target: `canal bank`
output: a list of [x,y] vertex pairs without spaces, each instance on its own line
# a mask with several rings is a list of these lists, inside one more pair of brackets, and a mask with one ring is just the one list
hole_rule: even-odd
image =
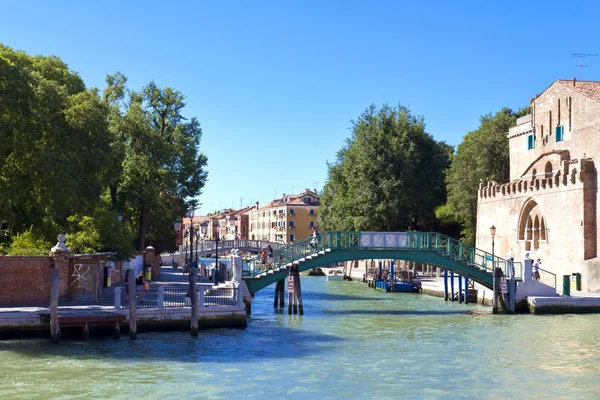
[[[519,301],[516,306],[516,312],[536,314],[577,314],[600,313],[600,293],[590,293],[571,289],[568,296],[558,295],[552,287],[541,288],[548,295],[540,296],[527,296]],[[429,276],[424,276],[421,271],[413,281],[416,289],[419,293],[436,297],[445,298],[444,277],[437,277],[436,268],[427,268]],[[491,289],[470,280],[468,303],[488,306],[492,306],[493,297]],[[366,276],[366,262],[356,262],[352,268],[348,268],[349,275],[353,280],[362,281]],[[456,274],[453,281],[449,276],[448,281],[450,301],[458,301],[459,278]],[[537,285],[532,280],[527,283],[520,282],[517,292],[526,290],[525,285]]]
[[[191,323],[191,306],[188,294],[189,278],[181,269],[177,270],[163,266],[160,277],[150,283],[147,291],[139,291],[135,298],[136,310],[136,324],[139,332],[166,331],[189,331]],[[111,334],[116,330],[122,333],[128,333],[130,324],[126,285],[122,282],[114,286],[104,288],[100,299],[81,299],[69,301],[66,298],[59,302],[58,312],[59,322],[63,322],[62,336],[76,338],[90,336]],[[198,329],[239,328],[247,327],[246,309],[240,291],[232,287],[231,283],[216,286],[205,277],[200,277],[198,285],[199,304],[198,311]],[[49,306],[39,304],[31,306],[25,305],[0,308],[0,338],[47,336],[50,329],[48,319],[50,312]]]

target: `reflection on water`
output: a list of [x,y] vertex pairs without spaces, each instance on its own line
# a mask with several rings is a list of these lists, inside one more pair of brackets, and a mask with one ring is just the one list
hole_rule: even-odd
[[196,341],[185,332],[139,334],[137,341],[104,339],[85,341],[63,341],[55,347],[48,340],[0,341],[0,398],[173,398],[288,398],[292,399],[373,398],[408,398],[423,399],[473,398],[482,399],[515,398],[525,399],[558,398],[594,399],[600,391],[600,329],[600,315],[537,316],[527,315],[490,315],[489,308],[445,302],[438,298],[409,294],[377,292],[358,282],[327,282],[323,277],[303,277],[304,317],[273,310],[273,287],[257,293],[248,329],[242,330],[215,330],[203,332]]

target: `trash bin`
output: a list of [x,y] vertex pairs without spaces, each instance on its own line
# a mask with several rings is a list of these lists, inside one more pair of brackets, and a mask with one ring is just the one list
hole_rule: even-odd
[[579,273],[572,273],[571,278],[571,290],[581,291],[581,274]]
[[144,264],[144,268],[145,280],[147,281],[151,281],[152,277],[152,273],[151,266],[150,264],[146,264],[145,266]]
[[571,275],[563,275],[563,290],[562,292],[563,296],[570,296],[570,283]]

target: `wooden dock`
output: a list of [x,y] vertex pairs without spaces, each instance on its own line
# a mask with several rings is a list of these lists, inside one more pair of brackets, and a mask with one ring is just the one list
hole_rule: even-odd
[[[121,314],[108,311],[94,310],[79,310],[75,311],[60,311],[58,314],[58,323],[61,328],[74,327],[81,327],[84,339],[89,339],[89,327],[109,326],[113,326],[113,338],[117,340],[120,336],[120,323],[126,320],[126,316]],[[51,312],[39,312],[41,328],[45,328],[50,326]]]

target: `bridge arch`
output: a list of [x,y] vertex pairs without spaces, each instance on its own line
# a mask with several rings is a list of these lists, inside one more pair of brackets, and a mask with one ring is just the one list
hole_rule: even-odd
[[[250,292],[254,293],[267,286],[286,277],[291,266],[296,265],[300,272],[340,262],[370,259],[393,259],[411,261],[438,266],[469,278],[491,289],[493,280],[492,273],[494,266],[506,270],[507,264],[505,260],[438,233],[406,232],[327,232],[319,236],[319,242],[315,247],[308,239],[283,247],[275,252],[275,264],[263,271],[257,259],[250,260],[245,266],[246,274],[244,280]],[[520,273],[520,263],[515,263],[519,268],[515,268]]]

